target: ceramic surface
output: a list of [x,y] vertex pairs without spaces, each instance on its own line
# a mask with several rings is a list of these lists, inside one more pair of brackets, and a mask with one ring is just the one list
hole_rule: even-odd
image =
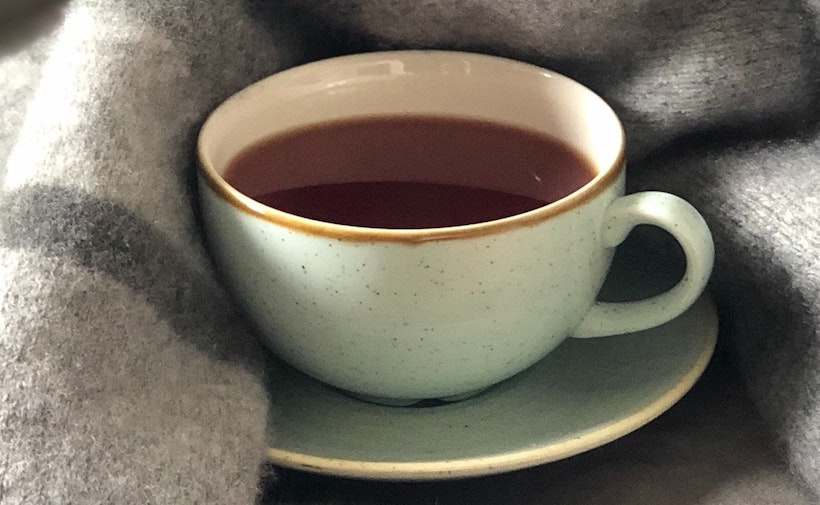
[[[200,135],[202,209],[212,253],[236,295],[276,353],[297,368],[325,382],[362,395],[401,401],[458,396],[485,388],[530,367],[569,336],[587,337],[632,331],[662,323],[684,311],[700,294],[711,271],[713,251],[708,229],[699,214],[682,199],[663,193],[645,193],[624,197],[623,131],[615,114],[598,96],[574,81],[539,68],[504,59],[462,53],[409,51],[357,55],[310,64],[269,77],[231,98],[210,116]],[[359,228],[318,222],[268,208],[238,193],[219,177],[229,159],[242,148],[277,131],[333,118],[390,113],[435,114],[495,120],[535,129],[562,139],[587,155],[599,172],[592,182],[558,202],[527,213],[487,223],[425,230],[392,230]],[[676,288],[649,300],[627,304],[594,303],[616,246],[635,225],[644,223],[663,227],[679,240],[688,258],[688,271]],[[268,179],[271,190],[310,184],[362,180],[424,180],[443,183],[466,183],[471,167],[455,167],[448,173],[389,173],[360,173],[356,164],[342,164],[318,174],[297,168]],[[482,182],[483,188],[504,190],[513,177],[539,177],[500,170],[496,178]]]
[[[717,334],[717,317],[711,300],[705,295],[680,317],[652,330],[604,339],[584,340],[570,339],[530,369],[468,400],[443,406],[422,408],[388,407],[358,401],[282,365],[273,369],[268,455],[274,463],[307,471],[374,479],[441,479],[497,473],[561,459],[597,447],[635,430],[665,411],[687,392],[705,368],[713,350]],[[650,294],[669,286],[679,274],[656,259],[647,261],[645,251],[620,253],[605,289],[607,295],[620,300]]]

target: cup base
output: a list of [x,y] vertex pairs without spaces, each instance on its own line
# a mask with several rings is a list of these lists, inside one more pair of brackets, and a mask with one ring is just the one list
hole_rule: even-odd
[[484,392],[486,388],[476,390],[454,395],[435,398],[416,399],[394,398],[376,396],[351,392],[349,391],[341,391],[346,395],[358,400],[381,405],[395,407],[432,407],[461,401],[472,397]]

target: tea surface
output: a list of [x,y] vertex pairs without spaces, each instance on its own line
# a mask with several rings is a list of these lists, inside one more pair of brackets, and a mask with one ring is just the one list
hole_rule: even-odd
[[442,227],[478,223],[507,217],[532,210],[564,197],[588,183],[596,174],[591,164],[573,148],[551,137],[529,130],[499,123],[461,118],[413,116],[377,116],[322,123],[267,138],[245,149],[231,161],[225,173],[225,179],[238,190],[264,204],[289,213],[326,222],[376,228],[410,229]]

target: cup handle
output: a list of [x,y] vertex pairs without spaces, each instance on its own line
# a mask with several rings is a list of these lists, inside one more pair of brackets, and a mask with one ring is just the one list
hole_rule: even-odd
[[712,270],[714,259],[714,246],[712,237],[707,225],[696,209],[683,199],[667,193],[657,192],[643,192],[617,198],[606,210],[602,226],[602,243],[604,247],[614,247],[621,243],[635,226],[642,224],[655,225],[669,232],[681,244],[686,260],[686,270],[681,280],[671,289],[659,295],[638,301],[618,303],[596,302],[591,308],[573,334],[575,338],[591,338],[640,331],[660,325],[680,315],[693,304],[704,290]]

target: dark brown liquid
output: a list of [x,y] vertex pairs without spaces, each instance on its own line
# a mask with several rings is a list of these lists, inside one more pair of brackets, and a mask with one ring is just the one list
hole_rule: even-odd
[[268,138],[244,150],[230,162],[224,178],[238,190],[264,204],[292,214],[328,222],[375,228],[409,229],[454,226],[495,220],[535,209],[572,193],[590,181],[595,173],[589,162],[572,148],[550,137],[532,131],[491,122],[454,118],[414,116],[370,117],[325,123]]
[[356,182],[319,185],[274,192],[255,197],[257,201],[284,211],[317,220],[365,227],[403,229],[447,227],[488,221],[510,216],[543,206],[545,202],[527,197],[502,192],[455,185],[409,182]]

